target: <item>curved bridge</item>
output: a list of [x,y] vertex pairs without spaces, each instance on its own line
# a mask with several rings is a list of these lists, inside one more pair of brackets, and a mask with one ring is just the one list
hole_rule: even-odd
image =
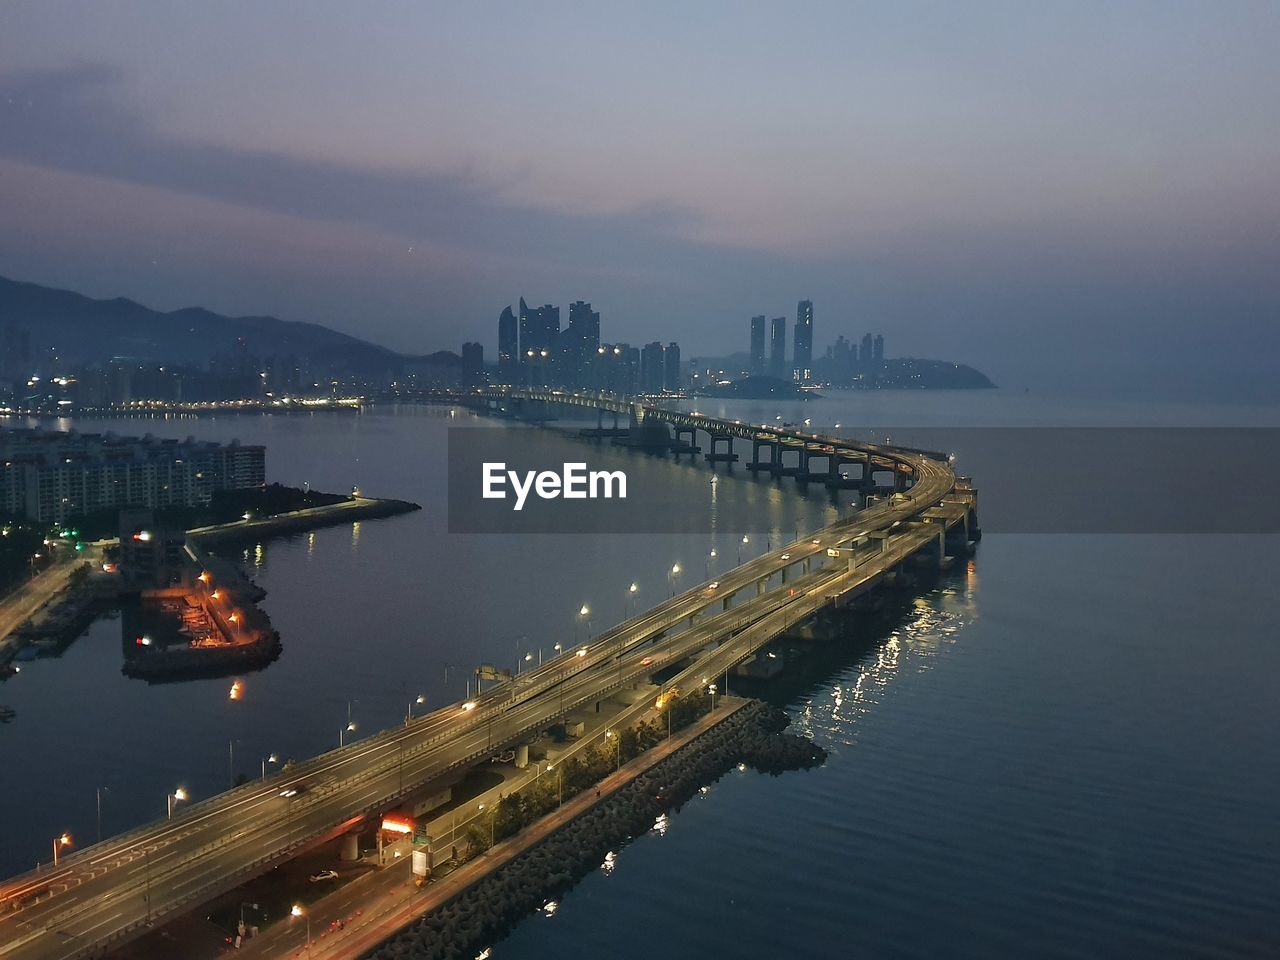
[[[393,807],[410,792],[537,735],[576,709],[600,704],[621,689],[641,689],[661,667],[679,670],[667,683],[687,690],[708,682],[828,606],[845,604],[897,574],[906,562],[967,549],[976,532],[976,495],[966,479],[956,477],[945,455],[713,418],[603,397],[540,390],[458,396],[458,402],[555,404],[625,416],[632,427],[702,431],[709,436],[809,451],[809,455],[866,464],[866,479],[879,470],[891,471],[895,481],[877,502],[840,521],[744,563],[710,583],[700,584],[574,647],[566,637],[564,654],[491,689],[471,701],[449,705],[407,723],[188,807],[174,815],[66,856],[59,863],[0,884],[0,960],[79,960],[139,936],[163,917],[181,913],[272,868],[295,854]],[[615,724],[654,708],[649,697],[619,711]],[[295,794],[285,789],[302,781],[307,790]]]

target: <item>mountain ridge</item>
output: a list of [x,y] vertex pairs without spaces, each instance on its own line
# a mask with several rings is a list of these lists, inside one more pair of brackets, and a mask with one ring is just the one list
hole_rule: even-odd
[[144,361],[206,365],[211,355],[231,353],[243,339],[245,349],[254,356],[298,356],[319,364],[361,372],[397,368],[405,359],[393,350],[313,322],[283,320],[269,315],[227,316],[199,306],[182,307],[172,311],[157,311],[125,296],[99,300],[73,291],[0,276],[0,336],[12,327],[30,330],[32,358],[43,357],[49,349],[70,364],[102,363],[118,356]]

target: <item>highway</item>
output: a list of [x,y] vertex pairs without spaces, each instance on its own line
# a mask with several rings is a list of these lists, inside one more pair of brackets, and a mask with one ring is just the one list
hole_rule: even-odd
[[[194,906],[270,868],[305,845],[348,824],[390,808],[407,791],[442,774],[474,764],[507,745],[543,731],[578,706],[597,702],[624,686],[644,682],[663,665],[693,661],[674,683],[688,689],[703,677],[722,673],[794,624],[809,617],[836,596],[861,590],[938,537],[940,530],[963,519],[964,504],[944,505],[957,482],[944,457],[874,446],[876,458],[911,466],[914,483],[905,493],[752,560],[719,577],[716,588],[702,583],[518,676],[463,703],[452,704],[395,728],[296,765],[293,769],[179,809],[172,820],[145,826],[69,855],[58,865],[0,883],[0,959],[8,960],[73,960],[147,929],[156,919]],[[820,438],[864,457],[870,445]],[[740,432],[744,425],[698,418],[714,428]],[[827,557],[828,547],[843,550],[839,560]],[[302,785],[296,796],[282,796],[283,789]],[[791,432],[770,427],[773,436],[789,436]],[[933,522],[916,520],[929,511]],[[647,700],[634,709],[652,709]]]

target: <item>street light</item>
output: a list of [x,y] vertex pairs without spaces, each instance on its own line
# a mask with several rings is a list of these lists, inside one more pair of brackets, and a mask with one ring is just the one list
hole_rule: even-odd
[[633,581],[628,588],[625,600],[625,607],[624,612],[628,616],[630,615],[631,605],[639,589],[638,583]]
[[55,867],[59,864],[59,859],[60,849],[65,846],[71,846],[72,840],[70,833],[64,833],[53,839],[53,863]]
[[681,566],[677,561],[671,568],[668,575],[669,582],[671,586],[671,596],[674,597],[675,591],[675,582],[681,572]]
[[738,564],[741,565],[742,561],[742,546],[749,544],[749,537],[745,534],[741,539],[741,540],[738,546]]
[[[558,796],[558,806],[562,805],[563,801],[563,769],[561,769],[557,776]],[[548,764],[547,771],[549,773],[556,769],[556,765],[552,764]]]
[[714,713],[715,707],[715,697],[717,690],[716,684],[712,683],[709,687],[709,691],[711,698],[711,709]]
[[716,558],[718,555],[716,548],[712,548],[706,560],[704,560],[704,577],[708,579],[710,576],[709,571],[710,561]]
[[274,764],[279,762],[276,753],[272,753],[262,760],[262,777],[265,781],[266,775],[266,768],[268,763]]
[[407,721],[411,721],[413,718],[413,711],[414,705],[425,705],[426,701],[426,698],[424,694],[419,694],[415,699],[409,702],[408,706]]
[[173,792],[166,796],[168,815],[168,819],[172,820],[175,804],[188,799],[186,789],[180,786]]
[[356,731],[357,727],[354,721],[349,721],[345,727],[340,727],[339,736],[339,743],[340,747],[343,747],[345,743],[345,734]]
[[656,701],[655,705],[658,710],[666,712],[668,723],[668,740],[672,735],[672,713],[671,706],[668,702],[668,695],[664,692]]
[[309,956],[311,949],[311,935],[310,918],[309,914],[304,911],[301,905],[295,903],[290,910],[291,917],[305,917],[306,923],[306,950]]
[[620,763],[621,741],[620,736],[611,730],[607,730],[605,734],[606,739],[613,740],[616,748],[615,753],[616,760],[615,765],[615,771],[620,770]]
[[97,842],[101,843],[102,837],[102,793],[105,791],[109,792],[109,788],[102,786],[96,788],[97,833]]

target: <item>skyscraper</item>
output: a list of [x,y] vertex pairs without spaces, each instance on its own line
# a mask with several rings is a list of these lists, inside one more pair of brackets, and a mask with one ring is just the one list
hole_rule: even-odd
[[811,378],[812,374],[813,312],[812,300],[801,300],[798,304],[796,324],[794,332],[794,344],[792,369],[794,380],[803,382]]
[[672,341],[667,345],[664,355],[664,388],[669,391],[678,391],[682,386],[681,381],[682,377],[680,348],[677,342]]
[[865,367],[870,365],[872,361],[872,356],[873,342],[871,333],[866,333],[861,339],[859,358],[861,365]]
[[771,334],[770,375],[780,379],[787,379],[786,346],[786,317],[776,317],[771,320]]
[[498,379],[501,384],[509,385],[517,383],[516,373],[518,362],[519,349],[517,320],[509,304],[503,310],[498,321]]
[[766,373],[766,336],[765,327],[766,317],[762,315],[751,317],[750,334],[750,372],[754,375],[760,375]]
[[518,319],[519,341],[518,361],[522,366],[528,362],[529,358],[528,352],[531,348],[535,335],[533,327],[536,323],[535,311],[531,313],[524,298],[520,296],[519,303],[519,315]]
[[483,345],[477,342],[463,342],[461,351],[462,367],[461,373],[462,385],[466,387],[474,387],[482,385],[484,381],[483,368]]
[[880,363],[884,358],[884,339],[882,335],[877,334],[874,339],[874,349],[873,356],[875,361]]
[[522,383],[526,385],[535,386],[548,385],[552,383],[560,330],[559,308],[549,304],[536,308],[529,308],[521,296],[519,316],[519,359],[523,369]]
[[591,378],[589,371],[600,348],[600,315],[598,311],[593,311],[589,302],[577,301],[570,304],[568,324],[560,340],[560,353],[563,366],[562,379],[567,385],[577,387],[589,386]]
[[640,357],[640,386],[642,393],[661,393],[665,380],[665,362],[663,345],[658,340],[644,345]]

